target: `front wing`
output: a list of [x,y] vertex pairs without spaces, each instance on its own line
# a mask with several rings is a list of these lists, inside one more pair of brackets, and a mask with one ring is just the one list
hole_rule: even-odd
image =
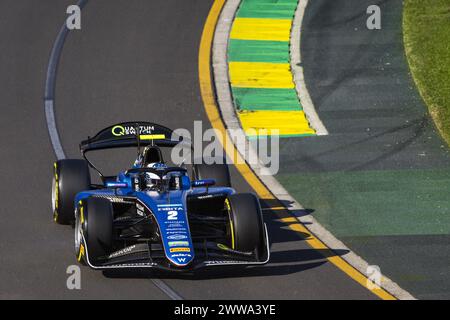
[[[269,262],[270,258],[269,239],[266,225],[264,225],[264,230],[265,246],[264,251],[259,258],[253,254],[231,250],[222,249],[214,243],[206,243],[195,247],[195,258],[189,265],[182,267],[178,267],[167,263],[168,260],[163,256],[156,257],[152,256],[152,248],[145,243],[133,245],[113,253],[107,257],[101,264],[93,264],[89,259],[89,248],[86,246],[85,256],[87,265],[92,268],[97,270],[126,269],[143,269],[152,268],[169,271],[194,271],[202,268],[222,266],[250,266],[263,265]],[[165,260],[165,264],[160,262]]]

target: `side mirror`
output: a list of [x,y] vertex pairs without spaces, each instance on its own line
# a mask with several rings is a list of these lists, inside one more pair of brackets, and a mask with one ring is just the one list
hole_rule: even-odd
[[181,178],[182,190],[189,190],[191,186],[191,184],[190,180],[188,176],[182,176]]
[[206,179],[202,180],[197,180],[192,182],[192,186],[193,188],[198,187],[207,187],[215,185],[215,180],[211,179]]
[[186,176],[174,176],[170,177],[169,184],[169,190],[190,190],[191,186],[190,178],[189,177],[185,175]]

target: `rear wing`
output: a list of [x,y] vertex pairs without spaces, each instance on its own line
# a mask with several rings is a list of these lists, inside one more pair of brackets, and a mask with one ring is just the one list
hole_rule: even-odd
[[83,155],[90,151],[117,148],[136,147],[152,145],[164,147],[173,147],[182,142],[182,138],[176,136],[172,130],[166,127],[156,124],[148,122],[127,122],[114,125],[102,130],[93,137],[81,142],[80,149]]
[[137,147],[138,156],[140,153],[140,147],[150,146],[167,147],[172,148],[178,145],[183,145],[193,150],[192,142],[183,140],[183,137],[177,135],[170,129],[161,125],[148,122],[140,122],[127,122],[114,125],[106,128],[102,130],[93,137],[89,137],[80,143],[80,150],[84,158],[93,169],[98,172],[101,177],[104,177],[100,170],[85,156],[89,151],[102,150],[120,148]]

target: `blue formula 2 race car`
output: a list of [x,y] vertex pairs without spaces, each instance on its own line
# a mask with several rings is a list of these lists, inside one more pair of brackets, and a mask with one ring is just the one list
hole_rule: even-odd
[[[168,167],[160,150],[165,147],[172,148],[181,143],[182,139],[173,139],[173,132],[168,128],[148,122],[128,122],[109,127],[79,144],[84,160],[74,159],[59,160],[55,163],[52,196],[54,221],[59,224],[75,225],[75,252],[78,261],[95,269],[146,268],[157,268],[176,271],[193,270],[203,267],[230,265],[258,265],[267,263],[270,257],[267,229],[264,223],[258,198],[252,194],[238,194],[231,187],[227,164],[195,164],[189,172],[185,167]],[[114,176],[104,176],[85,155],[90,151],[121,148],[138,147],[138,156],[133,167]],[[91,183],[90,168],[98,172],[102,183],[95,185]]]

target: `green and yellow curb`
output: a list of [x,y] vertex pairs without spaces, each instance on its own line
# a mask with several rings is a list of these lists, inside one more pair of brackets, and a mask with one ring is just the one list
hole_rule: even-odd
[[290,63],[290,46],[292,25],[299,0],[243,0],[238,11],[231,30],[228,49],[228,55],[229,73],[235,108],[242,127],[249,137],[255,136],[254,132],[260,131],[277,134],[283,137],[308,136],[317,134],[311,127],[306,117],[298,97]]

